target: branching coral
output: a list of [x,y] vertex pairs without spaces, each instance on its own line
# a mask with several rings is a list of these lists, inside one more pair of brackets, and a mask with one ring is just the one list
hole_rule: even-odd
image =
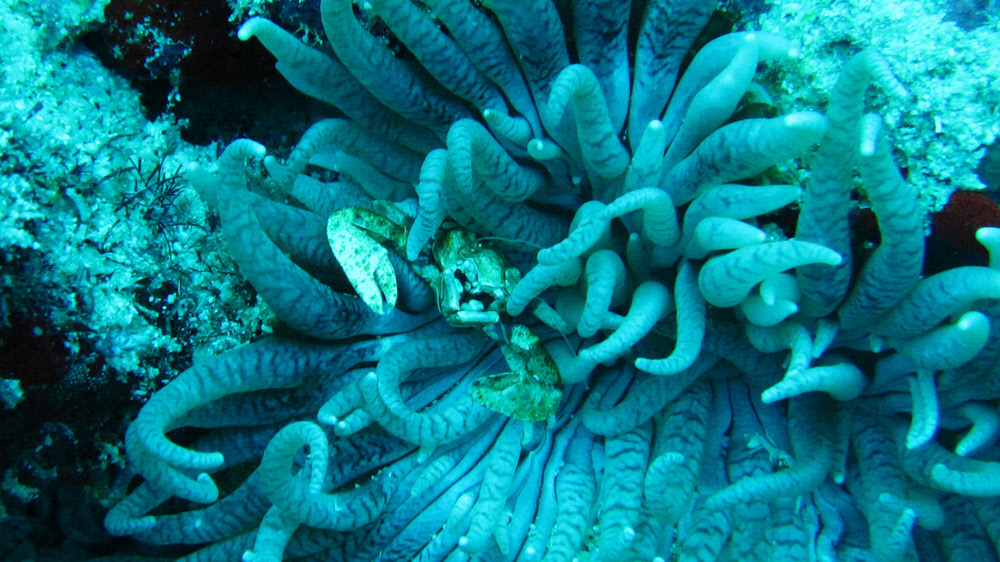
[[[654,0],[637,12],[638,40],[628,46],[627,3],[578,0],[563,12],[549,0],[484,2],[372,0],[372,8],[390,32],[389,45],[364,28],[347,0],[323,0],[321,13],[333,53],[309,48],[268,20],[250,19],[240,30],[241,39],[257,38],[277,57],[279,71],[302,91],[336,105],[346,116],[313,126],[283,164],[246,138],[229,145],[215,169],[190,172],[207,202],[218,207],[231,250],[246,275],[290,332],[218,356],[181,374],[146,404],[127,434],[128,453],[144,483],[107,515],[107,529],[148,542],[206,545],[190,559],[243,555],[246,561],[285,558],[569,560],[586,551],[603,559],[906,559],[948,546],[942,512],[960,517],[969,541],[991,540],[1000,469],[988,447],[996,432],[999,271],[970,265],[921,278],[924,242],[915,192],[897,172],[879,117],[863,114],[865,93],[873,83],[899,102],[908,95],[880,54],[864,50],[847,63],[825,111],[742,119],[738,110],[761,61],[795,57],[791,41],[768,33],[731,33],[707,43],[681,73],[682,61],[714,9],[713,2]],[[852,247],[848,219],[856,169],[883,236],[875,249]],[[818,144],[817,160],[808,186],[738,185]],[[535,396],[547,365],[554,363],[561,380],[558,407],[536,422],[515,399]],[[393,215],[403,224],[362,230],[358,260],[336,244],[354,216]],[[262,159],[271,179],[294,203],[275,202],[248,189],[246,161]],[[509,292],[483,269],[496,247],[524,274]],[[795,236],[787,239],[764,216],[801,198]],[[167,433],[184,426],[215,429],[180,445]],[[386,301],[353,291],[367,270]],[[338,171],[339,181],[326,183],[304,174],[309,164]],[[245,462],[256,469],[224,497],[217,482],[232,482]],[[157,507],[173,497],[208,505],[175,512]],[[459,259],[441,241],[457,239],[470,254]],[[984,245],[993,249],[997,233],[983,230]]]

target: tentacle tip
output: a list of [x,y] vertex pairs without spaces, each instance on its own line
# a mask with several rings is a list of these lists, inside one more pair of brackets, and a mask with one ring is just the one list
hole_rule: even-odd
[[334,432],[337,436],[342,437],[348,437],[354,433],[353,428],[345,421],[339,421],[334,424]]
[[977,311],[969,311],[961,316],[959,320],[956,324],[957,329],[963,332],[980,329],[989,329],[989,318],[984,314]]
[[256,159],[262,159],[267,155],[267,151],[264,145],[255,141],[249,140],[248,141],[245,146],[246,156]]
[[195,492],[195,497],[190,497],[191,501],[207,504],[216,502],[219,497],[219,492],[218,488],[208,473],[202,472],[195,478],[199,488]]
[[462,536],[458,541],[458,546],[460,550],[469,555],[473,555],[476,553],[473,548],[472,541],[466,536]]
[[876,152],[877,146],[877,142],[872,139],[866,139],[862,141],[859,150],[859,155],[863,158],[870,158],[874,156]]
[[1000,228],[987,226],[977,229],[975,236],[977,240],[984,244],[1000,242]]
[[869,339],[870,348],[873,353],[879,353],[885,349],[886,345],[886,340],[884,337],[872,334]]
[[795,129],[802,130],[813,130],[817,132],[824,131],[828,125],[828,121],[827,117],[817,112],[809,111],[803,111],[785,115],[782,119],[785,126]]
[[518,303],[511,304],[513,303],[508,302],[506,308],[507,314],[513,317],[519,316],[523,313],[525,309],[525,305]]
[[890,493],[886,492],[881,492],[877,497],[878,502],[882,504],[892,504],[897,500],[896,496]]
[[238,38],[242,41],[247,41],[255,35],[260,26],[260,20],[263,18],[255,17],[250,19],[241,25],[237,33]]
[[761,395],[761,401],[766,404],[772,404],[787,398],[789,397],[776,386],[774,386],[763,391]]
[[214,452],[207,455],[206,459],[205,468],[211,469],[219,467],[223,465],[225,461],[224,455],[220,452]]
[[931,469],[931,480],[940,485],[942,482],[947,480],[952,471],[944,463],[936,463]]

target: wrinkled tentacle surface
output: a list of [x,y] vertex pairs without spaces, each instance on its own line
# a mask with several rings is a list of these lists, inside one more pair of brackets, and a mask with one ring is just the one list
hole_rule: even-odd
[[[742,106],[762,61],[795,58],[794,38],[751,32],[726,33],[690,53],[717,4],[703,0],[575,1],[321,0],[324,48],[309,47],[273,22],[255,17],[240,27],[239,38],[260,40],[292,86],[340,110],[308,130],[283,161],[249,138],[232,142],[216,164],[192,169],[187,177],[221,218],[223,237],[241,271],[276,317],[281,334],[204,359],[173,379],[144,405],[124,437],[131,468],[143,480],[106,515],[106,529],[148,543],[149,554],[195,559],[500,560],[910,560],[942,554],[993,558],[1000,538],[1000,461],[993,445],[1000,430],[1000,273],[996,230],[980,232],[992,265],[966,265],[923,277],[924,235],[918,195],[893,164],[892,132],[866,111],[866,91],[873,84],[895,104],[909,96],[878,52],[864,50],[847,61],[825,109],[750,119]],[[376,312],[345,280],[366,272],[393,276],[401,297]],[[851,201],[874,211],[881,239],[870,248],[851,244]],[[775,170],[817,147],[814,166],[804,185],[782,185]],[[536,419],[519,415],[515,400],[543,388],[559,402]],[[329,218],[349,208],[392,222],[389,235]],[[473,257],[488,247],[506,256],[503,276]],[[467,255],[441,244],[456,229],[468,240]],[[330,247],[356,226],[357,247]],[[492,321],[456,321],[457,312]]]

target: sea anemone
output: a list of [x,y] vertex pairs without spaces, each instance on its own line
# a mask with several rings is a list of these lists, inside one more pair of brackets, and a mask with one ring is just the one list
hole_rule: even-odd
[[[763,88],[753,81],[760,62],[797,56],[788,38],[743,31],[714,38],[687,59],[717,5],[699,0],[575,1],[569,8],[546,0],[372,0],[356,15],[351,0],[322,0],[321,15],[330,49],[310,48],[267,19],[251,19],[239,29],[240,39],[257,38],[278,58],[278,69],[297,89],[337,107],[344,116],[314,124],[283,163],[248,138],[232,142],[215,167],[193,170],[187,175],[221,216],[225,238],[242,271],[281,322],[275,335],[195,364],[150,398],[126,434],[127,455],[143,482],[107,515],[107,530],[149,543],[200,545],[190,559],[480,560],[853,559],[899,560],[978,548],[991,556],[1000,510],[1000,468],[988,447],[1000,427],[997,322],[1000,270],[968,265],[923,278],[924,232],[916,191],[899,175],[879,116],[864,114],[866,92],[873,83],[895,101],[909,97],[878,52],[861,51],[847,62],[824,111],[752,118]],[[881,235],[877,245],[853,243],[850,222],[856,170]],[[805,153],[818,144],[808,185],[777,185],[773,168]],[[981,229],[978,238],[993,251],[999,230]],[[308,176],[308,166],[335,172]]]

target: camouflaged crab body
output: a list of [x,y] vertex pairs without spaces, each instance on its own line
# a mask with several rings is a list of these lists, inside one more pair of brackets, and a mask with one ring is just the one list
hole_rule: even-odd
[[464,229],[452,229],[444,232],[436,238],[431,251],[439,272],[434,280],[429,281],[437,296],[438,309],[451,325],[487,328],[501,321],[501,316],[506,316],[506,301],[513,288],[521,278],[520,272],[496,246],[477,239],[476,235]]
[[[506,311],[507,298],[521,278],[520,272],[497,245],[453,224],[446,224],[434,237],[431,243],[414,259],[403,263],[402,267],[411,267],[433,290],[438,309],[446,323],[459,328],[478,329],[500,344],[510,371],[485,376],[473,382],[470,392],[475,401],[492,410],[514,418],[529,421],[541,421],[552,415],[558,408],[562,392],[558,369],[539,339],[524,325],[514,323]],[[351,207],[335,211],[328,221],[328,236],[331,248],[358,294],[378,312],[395,305],[397,284],[393,266],[385,257],[386,250],[403,255],[411,220],[391,202],[379,202],[373,206],[383,214],[367,209]]]
[[[467,230],[450,223],[447,228],[442,228],[415,258],[404,263],[428,284],[434,292],[438,309],[447,322],[455,326],[486,328],[500,321],[508,296],[521,277],[520,272],[496,245],[483,240]],[[397,286],[393,265],[386,258],[388,250],[403,257],[412,220],[391,202],[377,201],[375,208],[382,211],[353,207],[336,210],[328,220],[327,236],[333,252],[359,297],[377,312],[384,313],[396,305]]]

